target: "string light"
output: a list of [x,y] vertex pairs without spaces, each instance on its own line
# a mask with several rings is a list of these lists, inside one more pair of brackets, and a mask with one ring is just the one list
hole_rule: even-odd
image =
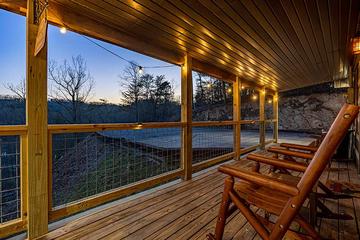
[[270,100],[269,98],[268,103],[271,104],[272,102],[271,98]]
[[[100,44],[88,37],[82,34],[79,35],[84,38],[90,42],[108,52],[118,58],[131,64],[134,64],[134,62],[129,60],[122,57],[118,54],[111,50]],[[158,69],[163,68],[167,68],[178,67],[175,65],[170,64],[166,65],[150,66],[142,66],[135,64],[138,68],[139,66],[139,74],[142,70],[143,73],[143,69],[148,68]],[[61,22],[63,26],[63,27],[60,28],[60,31],[62,34],[66,34],[67,32],[67,25],[63,22]],[[51,12],[59,19],[61,19],[56,12]],[[1,3],[1,0],[0,1]]]
[[67,31],[66,27],[61,27],[60,30],[61,35],[62,34],[66,34],[67,32]]
[[253,100],[257,100],[257,95],[255,94],[253,94],[252,97]]
[[211,83],[208,83],[207,85],[207,89],[208,87],[209,89],[212,87]]
[[233,89],[229,88],[227,89],[228,93],[231,93],[233,91],[231,90]]
[[241,89],[244,90],[245,88],[245,86],[241,86]]

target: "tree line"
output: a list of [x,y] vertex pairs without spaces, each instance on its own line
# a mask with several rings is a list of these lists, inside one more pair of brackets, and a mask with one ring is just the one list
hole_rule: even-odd
[[[85,60],[80,54],[69,61],[66,60],[60,64],[53,60],[49,61],[48,72],[48,77],[50,86],[49,93],[49,123],[84,123],[107,122],[138,122],[161,121],[177,121],[180,117],[179,103],[174,99],[174,89],[171,83],[166,79],[165,75],[140,74],[138,70],[138,65],[134,62],[130,62],[120,75],[121,100],[122,104],[114,104],[108,103],[105,99],[101,99],[97,102],[91,102],[94,93],[95,81],[87,67]],[[11,122],[4,124],[18,124],[24,121],[25,115],[26,83],[24,78],[17,84],[8,83],[4,86],[15,95],[17,101],[12,101],[15,105],[13,110],[20,111],[15,120],[15,123]],[[4,100],[0,102],[8,106],[10,99]],[[4,119],[10,120],[5,115]],[[18,115],[24,115],[20,119]]]
[[[110,103],[104,99],[100,99],[96,102],[92,101],[95,91],[95,81],[87,67],[86,60],[80,55],[72,57],[70,60],[65,60],[61,63],[51,60],[48,67],[48,78],[50,87],[49,92],[49,123],[90,123],[133,122],[180,121],[180,102],[175,98],[174,87],[165,75],[155,75],[147,73],[139,73],[139,65],[135,62],[130,62],[119,75],[119,80],[121,92],[120,98],[122,104],[114,104]],[[209,120],[201,117],[201,112],[209,110],[215,106],[226,106],[232,104],[232,85],[225,82],[199,72],[194,72],[194,101],[193,105],[194,115],[194,119],[199,118],[198,120]],[[4,86],[14,94],[17,100],[12,102],[15,106],[10,113],[3,113],[2,119],[6,119],[6,123],[0,122],[0,124],[19,124],[25,121],[25,109],[26,87],[24,78],[17,84],[13,84],[9,83]],[[226,110],[220,120],[225,120],[231,118],[230,114]],[[1,99],[0,104],[10,106],[10,99]],[[10,122],[11,114],[15,117],[15,122]]]

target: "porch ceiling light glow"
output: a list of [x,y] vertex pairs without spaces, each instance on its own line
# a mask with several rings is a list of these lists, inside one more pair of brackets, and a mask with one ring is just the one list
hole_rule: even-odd
[[354,55],[360,54],[360,33],[358,33],[352,40],[352,51]]
[[65,34],[67,33],[67,31],[66,27],[61,27],[60,29],[60,33]]

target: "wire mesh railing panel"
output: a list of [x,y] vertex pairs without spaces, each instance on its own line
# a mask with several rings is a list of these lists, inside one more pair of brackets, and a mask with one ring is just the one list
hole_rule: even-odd
[[272,122],[266,122],[265,125],[265,140],[268,141],[269,141],[274,139],[274,123]]
[[0,139],[0,223],[2,223],[19,218],[21,215],[20,181],[20,136],[1,136]]
[[104,131],[98,132],[53,134],[52,157],[52,163],[53,167],[52,174],[52,205],[55,207],[108,191],[114,189],[142,180],[175,170],[180,168],[180,160],[181,128],[161,128],[157,129],[125,130]]
[[233,119],[233,88],[232,84],[221,80],[200,72],[193,71],[193,107],[192,112],[193,121],[224,121]]
[[258,145],[260,142],[260,127],[259,123],[254,123],[256,124],[242,124],[241,127],[241,149],[245,149],[250,147]]
[[192,163],[198,163],[204,161],[227,154],[233,152],[234,148],[233,125],[227,125],[225,126],[217,126],[197,127],[193,127],[192,132]]

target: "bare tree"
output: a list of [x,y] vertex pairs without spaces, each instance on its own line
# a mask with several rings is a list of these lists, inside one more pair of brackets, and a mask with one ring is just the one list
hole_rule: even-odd
[[25,78],[22,78],[18,84],[8,83],[5,85],[3,86],[7,89],[17,96],[17,97],[23,101],[25,101],[26,97],[26,83]]
[[81,54],[77,56],[72,58],[70,63],[65,60],[63,64],[59,65],[54,61],[50,61],[49,66],[49,78],[52,82],[52,89],[50,97],[58,103],[68,112],[71,117],[71,122],[76,123],[80,123],[81,113],[81,108],[82,104],[87,102],[91,97],[93,92],[94,86],[94,81],[90,73],[87,69],[86,61],[82,58]]
[[130,65],[125,68],[122,75],[120,77],[123,82],[121,82],[121,84],[125,89],[122,93],[123,98],[121,99],[128,105],[134,105],[135,107],[136,117],[136,121],[139,122],[139,100],[140,102],[142,95],[143,97],[143,82],[141,78],[141,76],[138,71],[138,66],[135,62],[131,62]]

